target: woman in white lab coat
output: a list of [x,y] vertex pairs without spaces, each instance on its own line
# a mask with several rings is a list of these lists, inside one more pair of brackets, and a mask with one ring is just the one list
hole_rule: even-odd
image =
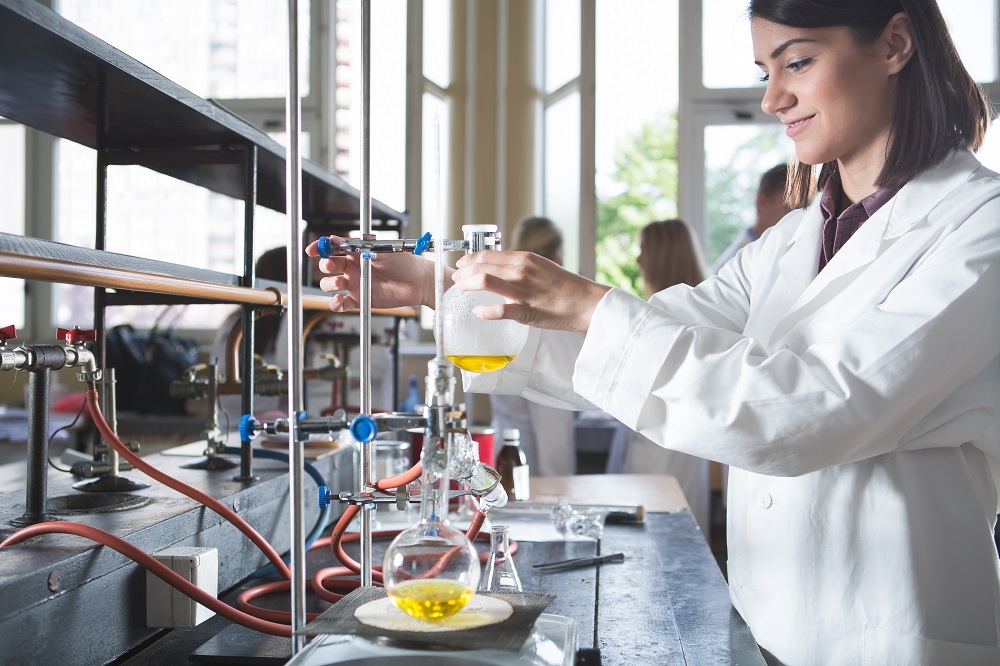
[[[969,153],[980,145],[989,121],[986,102],[961,63],[936,4],[928,0],[752,0],[750,9],[755,58],[768,83],[761,107],[785,123],[799,162],[793,177],[793,203],[803,206],[813,183],[808,165],[822,165],[819,197],[791,214],[700,286],[668,288],[647,302],[516,253],[482,252],[464,257],[453,277],[460,288],[495,290],[511,302],[481,309],[483,318],[513,318],[537,327],[523,353],[504,371],[473,377],[467,389],[512,391],[552,404],[597,405],[658,444],[731,465],[728,500],[729,580],[732,600],[772,662],[788,664],[1000,664],[1000,562],[994,541],[1000,468],[1000,178]],[[428,266],[395,257],[378,265],[381,299],[431,304]],[[324,279],[330,288],[356,288],[356,268],[340,258],[325,267],[348,275]],[[580,331],[581,347],[550,343],[541,328]],[[330,307],[351,306],[355,297],[334,297]]]

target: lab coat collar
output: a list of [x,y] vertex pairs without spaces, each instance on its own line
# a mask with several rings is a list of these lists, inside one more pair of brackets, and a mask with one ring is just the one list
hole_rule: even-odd
[[817,275],[822,221],[822,213],[817,199],[808,207],[797,228],[788,241],[789,250],[779,259],[779,266],[791,299],[797,308],[819,295],[829,286],[844,277],[861,270],[891,246],[893,242],[922,220],[952,191],[971,176],[982,165],[970,151],[953,152],[942,162],[921,174],[908,183],[891,199],[872,215]]

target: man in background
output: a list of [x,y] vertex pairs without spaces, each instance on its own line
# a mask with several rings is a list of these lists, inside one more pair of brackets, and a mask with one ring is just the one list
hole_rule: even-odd
[[758,187],[755,204],[756,208],[756,217],[753,226],[744,229],[720,255],[712,267],[712,272],[717,273],[722,266],[735,256],[742,247],[756,240],[769,228],[775,224],[791,210],[785,202],[785,190],[788,170],[786,164],[781,164],[773,167],[762,175]]

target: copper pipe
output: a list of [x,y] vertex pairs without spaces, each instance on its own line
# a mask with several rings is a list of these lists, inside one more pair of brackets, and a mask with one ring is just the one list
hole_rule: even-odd
[[[237,320],[231,328],[227,338],[223,367],[225,379],[224,383],[218,387],[221,394],[227,394],[240,393],[241,377],[239,358],[239,347],[243,337],[241,320]],[[255,311],[254,316],[255,323],[260,317],[281,314],[276,309],[267,311]]]
[[[288,305],[288,295],[273,289],[259,289],[214,283],[145,272],[83,264],[0,251],[0,275],[10,277],[51,282],[193,297],[266,306]],[[330,309],[328,296],[302,295],[302,307],[307,310],[323,311]],[[415,308],[391,308],[372,311],[381,315],[409,317],[416,316]]]

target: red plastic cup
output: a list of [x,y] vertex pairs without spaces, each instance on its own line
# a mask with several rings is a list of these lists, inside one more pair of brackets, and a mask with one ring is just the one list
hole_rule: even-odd
[[[468,428],[472,439],[477,443],[480,462],[495,467],[494,429],[488,427],[475,426]],[[420,461],[423,443],[423,429],[412,429],[407,431],[411,441],[410,453],[412,465]]]
[[495,466],[494,451],[494,429],[489,427],[473,426],[468,428],[472,438],[478,445],[480,461],[490,466]]

